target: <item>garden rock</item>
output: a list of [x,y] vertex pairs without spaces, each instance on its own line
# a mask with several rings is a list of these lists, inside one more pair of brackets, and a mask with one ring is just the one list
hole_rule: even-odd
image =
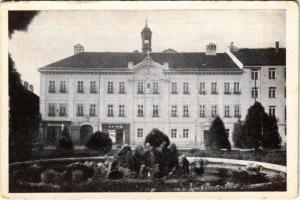
[[58,174],[60,174],[56,171],[52,169],[48,169],[44,171],[41,174],[41,183],[46,184],[56,184],[58,181]]

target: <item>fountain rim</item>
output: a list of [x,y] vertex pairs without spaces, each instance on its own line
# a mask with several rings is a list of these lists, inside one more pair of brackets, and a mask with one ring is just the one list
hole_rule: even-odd
[[[187,159],[191,162],[193,162],[199,160],[205,160],[209,162],[221,164],[225,164],[236,165],[246,166],[250,164],[259,165],[266,169],[268,169],[285,173],[287,172],[287,167],[282,165],[275,164],[263,162],[248,160],[242,160],[232,159],[222,158],[202,157],[187,157]],[[39,163],[53,162],[57,161],[58,162],[68,161],[72,162],[86,161],[99,160],[104,160],[108,158],[112,160],[113,156],[106,156],[108,157],[103,156],[99,156],[97,157],[84,157],[68,158],[64,158],[44,159],[34,160],[18,162],[11,163],[8,165],[12,167],[17,166],[23,164],[27,164],[27,165]]]

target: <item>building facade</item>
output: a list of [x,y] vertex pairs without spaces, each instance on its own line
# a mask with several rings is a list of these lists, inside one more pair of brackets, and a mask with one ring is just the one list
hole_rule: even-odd
[[[129,144],[135,146],[143,143],[146,136],[153,128],[157,128],[164,132],[180,148],[198,148],[205,149],[205,143],[211,121],[218,115],[223,119],[231,144],[233,125],[240,118],[244,118],[251,103],[251,74],[246,66],[242,66],[237,56],[232,53],[217,53],[215,44],[211,43],[206,46],[206,51],[189,53],[179,52],[169,49],[163,52],[151,52],[152,33],[147,24],[141,32],[142,46],[142,52],[84,52],[84,47],[78,44],[74,46],[74,55],[44,67],[40,68],[40,107],[43,121],[42,128],[42,135],[45,146],[55,146],[61,134],[62,127],[67,126],[74,144],[79,146],[83,146],[91,134],[97,130],[107,131],[115,144]],[[282,101],[278,99],[278,108],[282,109]],[[261,82],[261,86],[269,88],[268,83]],[[283,87],[283,82],[278,81],[279,86]],[[261,95],[259,100],[264,100],[265,96]]]

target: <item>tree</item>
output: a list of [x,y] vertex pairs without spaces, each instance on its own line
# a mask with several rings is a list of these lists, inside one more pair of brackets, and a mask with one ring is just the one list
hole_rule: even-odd
[[230,150],[232,148],[228,139],[228,135],[226,132],[224,124],[222,120],[218,115],[213,121],[211,125],[209,130],[208,143],[208,147],[213,150],[219,150],[223,148],[226,149]]
[[243,137],[244,141],[244,147],[249,148],[255,148],[256,150],[261,146],[262,138],[262,131],[264,122],[267,116],[265,112],[264,108],[259,102],[255,102],[255,104],[248,109],[248,113],[247,113],[244,125]]
[[68,130],[66,126],[65,126],[62,132],[62,136],[59,141],[57,146],[57,150],[58,149],[73,150],[73,144]]
[[96,150],[102,153],[106,153],[110,151],[112,147],[112,141],[108,134],[103,132],[97,131],[91,135],[86,144],[86,147],[93,150]]
[[244,147],[243,134],[243,125],[241,120],[239,118],[237,122],[237,123],[234,124],[233,129],[233,136],[232,134],[233,139],[234,147],[238,148],[242,148]]
[[149,143],[153,148],[159,147],[163,142],[166,142],[166,147],[169,146],[170,142],[170,141],[167,135],[166,135],[158,129],[154,129],[156,128],[152,129],[148,135],[146,136],[144,144],[145,142],[145,144]]
[[264,129],[262,137],[262,146],[265,148],[276,149],[280,148],[281,138],[278,131],[277,121],[276,117],[271,115],[272,116],[267,116],[264,121]]

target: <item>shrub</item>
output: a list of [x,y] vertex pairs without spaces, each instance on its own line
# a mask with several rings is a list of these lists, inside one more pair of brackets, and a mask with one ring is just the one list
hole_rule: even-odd
[[218,115],[213,121],[211,125],[209,130],[208,143],[208,148],[210,148],[212,150],[219,150],[223,148],[226,149],[231,149],[230,143],[228,139],[228,136],[225,129],[224,124],[222,120]]
[[267,116],[264,122],[264,130],[262,136],[262,146],[265,148],[276,149],[280,148],[281,138],[278,131],[277,119],[273,116]]
[[234,124],[233,129],[233,136],[232,134],[234,146],[237,148],[243,148],[243,136],[242,138],[243,130],[243,125],[240,119],[237,121],[238,122]]
[[107,134],[103,132],[97,131],[91,135],[86,144],[87,149],[96,150],[102,153],[106,153],[110,151],[112,147],[112,141],[108,134]]
[[166,142],[166,146],[169,146],[170,142],[170,141],[167,135],[164,134],[164,133],[157,129],[152,129],[148,135],[146,136],[145,140],[145,144],[149,143],[153,148],[159,147],[163,142]]
[[72,150],[73,150],[73,144],[70,136],[67,127],[64,127],[63,131],[62,132],[62,137],[59,141],[57,147],[57,149]]

